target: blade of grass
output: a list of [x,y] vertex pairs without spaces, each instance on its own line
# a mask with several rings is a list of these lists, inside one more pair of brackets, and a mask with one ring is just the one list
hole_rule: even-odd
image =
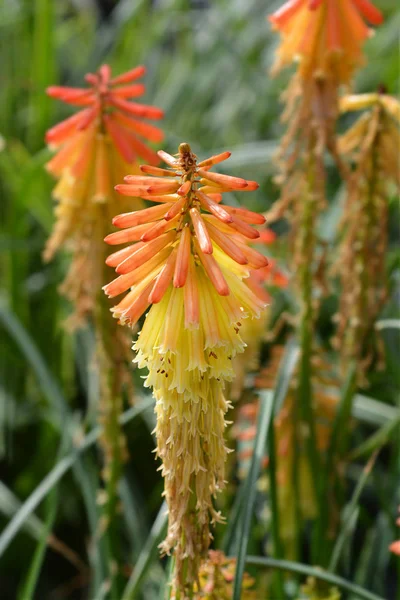
[[58,503],[58,491],[56,486],[48,497],[47,516],[43,530],[32,561],[24,584],[18,596],[18,600],[32,600],[34,597],[36,587],[40,572],[45,556],[48,544],[47,542],[49,534],[53,526],[55,520]]
[[17,317],[3,306],[0,306],[0,322],[17,344],[28,362],[31,366],[48,401],[53,410],[54,417],[58,422],[60,429],[64,427],[66,418],[69,412],[68,404],[62,392],[59,384],[49,370],[46,363],[34,342]]
[[345,507],[344,514],[343,524],[334,546],[328,569],[333,572],[336,571],[343,548],[350,533],[351,533],[353,517],[356,510],[362,492],[375,463],[378,454],[377,450],[370,459],[364,469],[353,493],[350,503]]
[[[86,435],[79,447],[58,462],[27,499],[4,530],[0,536],[0,556],[2,555],[25,522],[53,487],[73,465],[79,456],[95,443],[99,436],[102,432],[102,428],[98,427]],[[119,422],[124,425],[150,407],[154,402],[152,398],[144,400],[121,415]]]
[[247,500],[238,527],[240,534],[233,593],[233,600],[241,600],[242,581],[244,570],[254,505],[256,494],[256,485],[260,470],[261,465],[261,461],[265,451],[267,438],[273,415],[273,403],[274,395],[270,392],[260,392],[260,409],[258,419],[254,450],[245,486]]
[[246,488],[245,481],[243,481],[240,486],[235,498],[229,517],[227,521],[226,530],[223,539],[222,544],[225,554],[237,554],[236,545],[238,537],[238,523],[246,498]]
[[397,417],[385,424],[372,435],[350,453],[349,457],[349,461],[353,461],[371,453],[377,449],[387,444],[395,433],[400,434],[400,413],[398,413]]
[[167,506],[165,502],[164,502],[161,507],[152,527],[149,535],[141,553],[140,554],[122,596],[122,600],[129,600],[134,599],[145,576],[151,564],[153,558],[157,551],[157,547],[165,533],[167,525],[168,517]]
[[[352,404],[356,386],[356,381],[357,365],[353,362],[349,368],[346,380],[341,395],[340,401],[336,412],[329,444],[323,469],[320,476],[320,488],[325,498],[329,494],[334,466],[334,462],[338,455],[340,456],[344,446],[345,441],[343,432],[349,430],[346,426],[350,417]],[[313,537],[315,547],[320,549],[319,554],[319,563],[325,566],[328,559],[328,555],[330,548],[326,541],[326,532],[328,528],[329,512],[329,502],[322,503],[319,518],[317,521]]]
[[308,576],[330,583],[347,592],[353,593],[358,598],[364,600],[385,600],[384,598],[373,593],[357,585],[352,583],[345,579],[316,567],[311,567],[307,565],[300,563],[284,560],[280,560],[263,557],[253,556],[247,556],[246,563],[250,565],[261,566],[269,568],[273,568]]
[[[275,451],[275,434],[273,423],[270,429],[267,446],[269,461],[268,467],[270,502],[272,515],[271,522],[274,556],[279,559],[283,557],[283,547],[280,535],[280,525],[276,474],[278,458]],[[273,402],[274,410],[274,417],[278,415],[284,403],[299,357],[299,347],[294,339],[288,342],[286,349],[279,368]],[[278,571],[275,578],[274,585],[274,589],[278,598],[285,598],[283,575]]]
[[383,425],[389,421],[391,421],[397,417],[398,412],[397,408],[375,399],[358,393],[354,398],[352,408],[352,415],[359,420],[368,423],[378,426],[379,425]]

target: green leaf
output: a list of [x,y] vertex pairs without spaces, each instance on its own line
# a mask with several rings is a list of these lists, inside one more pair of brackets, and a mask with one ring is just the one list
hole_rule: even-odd
[[[3,554],[11,542],[29,517],[50,491],[73,465],[79,456],[95,443],[102,432],[102,428],[98,427],[85,436],[81,444],[71,453],[59,461],[55,466],[43,479],[40,484],[27,499],[0,535],[0,556]],[[119,422],[124,425],[142,413],[151,406],[154,402],[152,398],[148,398],[125,412],[121,416]]]
[[351,582],[332,573],[328,572],[316,567],[311,567],[307,565],[295,562],[255,556],[248,556],[245,562],[250,565],[261,566],[273,569],[279,569],[290,572],[310,576],[325,582],[330,583],[347,592],[351,592],[358,598],[362,600],[385,600],[385,599]]
[[166,531],[168,517],[167,504],[164,502],[161,507],[142,551],[139,556],[122,596],[122,600],[133,600],[139,589],[141,583],[146,575],[148,570],[155,555],[159,544]]
[[256,485],[260,470],[261,462],[264,455],[269,428],[274,414],[274,395],[271,391],[260,392],[260,407],[254,449],[248,475],[245,484],[246,496],[247,500],[242,512],[240,522],[238,523],[239,535],[239,543],[234,583],[233,600],[241,600],[242,582],[250,533],[251,523],[257,487]]

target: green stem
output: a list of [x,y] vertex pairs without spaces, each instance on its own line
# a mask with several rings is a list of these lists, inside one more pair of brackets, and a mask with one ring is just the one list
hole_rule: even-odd
[[[317,448],[311,377],[312,371],[311,365],[314,316],[312,291],[313,293],[313,267],[315,256],[316,243],[315,232],[315,221],[318,208],[318,191],[317,186],[321,184],[317,180],[317,160],[315,156],[315,141],[310,139],[310,147],[307,162],[307,188],[303,203],[299,226],[300,238],[299,242],[300,246],[299,251],[301,258],[299,286],[301,297],[301,312],[299,330],[300,358],[299,367],[298,397],[300,422],[296,418],[295,429],[296,441],[301,443],[300,434],[303,424],[307,426],[306,445],[307,458],[312,474],[312,478],[318,514],[321,512],[323,502],[318,478],[321,473],[320,462]],[[319,552],[319,547],[313,544],[313,558],[317,559]]]
[[[272,521],[272,534],[275,558],[283,558],[283,548],[280,536],[279,510],[279,506],[277,494],[276,466],[275,437],[274,424],[272,422],[267,440],[268,446],[268,453],[269,459],[268,468],[270,487],[271,511],[273,516]],[[277,571],[274,584],[274,592],[277,599],[285,599],[284,584],[283,577],[281,572]]]

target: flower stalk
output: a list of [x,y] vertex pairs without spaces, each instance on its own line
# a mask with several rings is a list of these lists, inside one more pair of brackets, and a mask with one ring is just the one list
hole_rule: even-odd
[[[74,312],[69,322],[73,328],[84,325],[93,327],[95,332],[95,362],[100,381],[99,420],[104,429],[100,439],[104,460],[102,472],[104,487],[98,494],[98,500],[102,508],[100,534],[107,532],[111,561],[109,569],[114,597],[118,599],[120,592],[118,585],[120,556],[118,485],[127,455],[127,447],[118,422],[123,406],[124,389],[129,389],[130,379],[127,363],[129,352],[128,337],[116,327],[109,314],[110,305],[100,290],[110,276],[105,265],[106,251],[103,241],[113,215],[128,204],[113,189],[126,171],[137,172],[140,160],[144,158],[153,164],[159,163],[159,158],[143,141],[157,142],[163,138],[162,131],[143,119],[159,119],[164,115],[160,109],[130,101],[144,94],[145,86],[137,81],[146,72],[142,65],[120,76],[112,77],[109,65],[102,65],[96,73],[90,73],[85,76],[88,88],[53,86],[47,89],[47,95],[79,108],[78,112],[51,128],[46,135],[46,140],[55,154],[47,164],[47,170],[58,180],[53,195],[57,202],[55,226],[44,251],[44,260],[49,261],[62,246],[70,250],[72,259],[68,273],[60,289],[73,304]],[[138,208],[143,206],[142,200],[134,199],[134,205]]]
[[115,267],[119,277],[103,288],[110,298],[126,292],[126,296],[111,310],[122,324],[134,325],[150,306],[143,327],[133,347],[136,352],[135,362],[149,371],[144,386],[152,388],[155,399],[157,450],[165,483],[165,496],[170,510],[167,536],[161,547],[164,553],[174,552],[173,592],[177,598],[190,598],[197,580],[201,561],[206,556],[212,536],[211,525],[223,519],[213,501],[225,485],[224,469],[227,452],[224,439],[225,417],[229,404],[224,396],[224,383],[234,378],[232,359],[246,347],[239,333],[244,319],[259,317],[266,303],[249,282],[251,270],[264,267],[269,263],[263,255],[248,247],[247,240],[259,238],[259,232],[250,225],[265,223],[262,216],[247,210],[221,205],[222,194],[227,191],[253,191],[259,186],[255,182],[211,172],[211,167],[229,158],[230,152],[225,152],[200,162],[188,144],[180,144],[178,155],[172,156],[160,150],[159,155],[168,165],[168,170],[145,165],[140,168],[145,175],[125,177],[125,183],[116,187],[124,195],[139,196],[156,204],[147,209],[117,216],[112,222],[122,230],[107,236],[106,241],[113,245],[127,242],[132,244],[108,256],[107,263]]

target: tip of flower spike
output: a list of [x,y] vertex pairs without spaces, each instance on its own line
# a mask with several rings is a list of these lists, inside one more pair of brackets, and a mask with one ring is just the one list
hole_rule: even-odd
[[179,146],[179,154],[186,154],[191,153],[191,148],[189,144],[187,143],[181,143]]

